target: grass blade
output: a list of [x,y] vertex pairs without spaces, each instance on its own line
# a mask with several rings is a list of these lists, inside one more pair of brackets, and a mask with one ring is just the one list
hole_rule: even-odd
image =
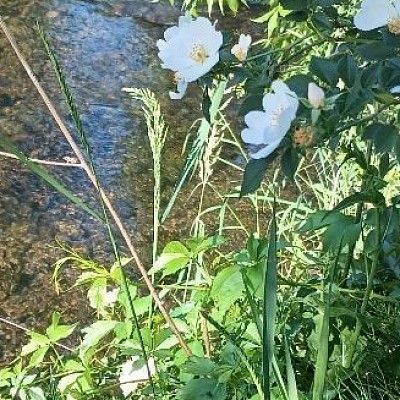
[[193,144],[191,149],[187,157],[172,194],[161,218],[161,222],[164,222],[168,216],[185,181],[193,167],[194,167],[200,158],[208,137],[211,126],[215,121],[225,90],[227,83],[225,80],[219,83],[212,98],[209,112],[210,114],[210,124],[204,116],[201,123],[201,124],[197,133],[197,137]]
[[44,45],[49,58],[52,64],[55,73],[59,82],[60,87],[62,92],[63,93],[73,121],[75,128],[78,133],[83,147],[85,152],[90,159],[91,165],[92,163],[91,150],[86,137],[77,108],[75,105],[72,94],[70,91],[66,81],[66,79],[62,71],[61,65],[55,53],[51,48],[49,43],[40,25],[38,23],[37,25],[40,37]]
[[269,240],[268,253],[266,263],[266,270],[264,282],[263,311],[263,335],[262,339],[263,353],[263,385],[264,397],[266,400],[270,400],[271,380],[270,381],[273,360],[274,356],[274,344],[275,322],[277,307],[277,259],[276,236],[275,204],[274,202],[272,214],[273,213],[269,231]]
[[61,194],[67,198],[73,203],[78,206],[85,211],[98,220],[104,222],[102,218],[94,211],[89,207],[78,197],[65,187],[44,168],[40,165],[33,162],[6,137],[0,135],[0,145],[4,148],[9,152],[13,154],[27,167],[33,172],[40,177]]
[[291,360],[289,343],[288,342],[286,335],[285,336],[285,350],[286,372],[287,378],[288,396],[289,400],[298,400],[297,384],[293,367]]
[[330,319],[330,306],[333,284],[337,269],[342,246],[342,241],[341,239],[335,259],[331,266],[329,274],[329,287],[324,300],[324,311],[322,319],[320,322],[319,330],[318,349],[316,364],[314,375],[313,389],[312,400],[322,400],[324,391],[326,373],[328,368],[329,354],[329,341],[330,329],[329,325]]

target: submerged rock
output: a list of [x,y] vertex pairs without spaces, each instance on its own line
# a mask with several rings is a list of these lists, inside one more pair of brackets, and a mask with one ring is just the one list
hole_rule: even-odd
[[179,16],[183,14],[180,9],[167,3],[153,3],[141,1],[128,0],[109,4],[110,11],[116,15],[126,17],[132,17],[137,18],[145,22],[157,25],[166,26],[176,25]]

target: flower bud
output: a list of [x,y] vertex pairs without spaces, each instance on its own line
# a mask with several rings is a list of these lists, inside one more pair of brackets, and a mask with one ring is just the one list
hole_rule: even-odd
[[319,86],[312,82],[310,82],[308,86],[308,99],[310,103],[313,108],[318,109],[323,107],[325,103],[325,95],[323,89],[319,87]]

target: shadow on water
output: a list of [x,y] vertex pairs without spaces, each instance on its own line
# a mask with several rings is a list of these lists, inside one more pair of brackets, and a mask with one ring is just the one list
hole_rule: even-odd
[[[93,152],[95,165],[102,183],[144,256],[148,256],[151,239],[151,212],[152,190],[151,160],[139,107],[132,109],[131,100],[121,91],[122,87],[149,87],[159,93],[166,93],[168,76],[160,69],[156,54],[155,41],[161,37],[166,25],[175,23],[179,11],[147,3],[142,0],[127,1],[27,0],[2,0],[0,11],[34,71],[65,118],[70,124],[59,88],[35,28],[35,20],[39,21],[60,60],[78,109]],[[51,279],[52,265],[62,254],[57,249],[48,245],[54,244],[55,238],[79,251],[104,263],[112,263],[112,252],[105,232],[96,222],[72,205],[13,160],[0,157],[0,267],[3,278],[0,282],[0,316],[28,328],[39,328],[47,324],[52,310],[62,311],[65,323],[89,314],[82,293],[76,290],[56,295]],[[49,160],[60,161],[73,156],[4,37],[0,33],[0,133],[8,135],[29,157]],[[168,121],[182,127],[181,131],[173,132],[166,150],[165,184],[171,187],[182,162],[180,152],[185,131],[198,113],[198,100],[189,100],[170,105]],[[84,199],[90,205],[96,208],[95,195],[80,169],[51,167],[51,171],[68,187]],[[6,362],[21,344],[22,334],[13,328],[0,324],[0,363]],[[168,226],[169,236],[181,234],[190,206],[196,211],[196,200],[187,206],[179,208]],[[68,287],[73,283],[74,272],[67,269],[63,276],[64,287]],[[231,178],[228,172],[221,170],[220,181],[227,183]]]

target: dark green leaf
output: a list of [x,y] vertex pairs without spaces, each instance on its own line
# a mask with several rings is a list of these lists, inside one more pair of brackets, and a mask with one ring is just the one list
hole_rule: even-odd
[[295,147],[290,146],[285,150],[281,157],[281,168],[286,177],[290,180],[293,181],[295,173],[296,173],[300,159],[299,160],[299,155]]
[[328,84],[333,88],[335,88],[337,84],[339,77],[337,67],[337,63],[333,61],[328,60],[324,58],[312,57],[311,63],[309,68],[310,72],[318,77],[324,82]]
[[269,241],[268,254],[266,261],[266,272],[264,280],[263,318],[263,333],[262,337],[263,343],[263,384],[265,399],[270,400],[271,388],[271,380],[270,382],[273,361],[274,357],[274,342],[276,318],[277,306],[277,268],[278,268],[276,243],[277,239],[275,213],[275,202],[273,208],[273,214],[269,230],[268,241]]
[[356,50],[364,59],[368,61],[381,60],[385,60],[395,55],[396,53],[394,48],[386,46],[380,42],[378,43],[374,43],[361,45],[356,47]]
[[399,132],[397,128],[392,125],[388,125],[380,123],[373,123],[365,128],[363,135],[363,140],[370,140],[373,142],[376,152],[381,153],[390,152],[396,145],[399,140]]
[[259,90],[259,93],[254,94],[254,93],[246,97],[239,109],[238,114],[239,116],[243,116],[247,114],[249,112],[255,110],[262,110],[263,90]]
[[259,188],[262,181],[264,177],[268,164],[274,159],[276,155],[272,154],[266,158],[258,159],[250,159],[246,166],[244,173],[242,182],[240,195],[241,197],[246,195],[252,193]]
[[338,63],[338,71],[340,78],[344,81],[347,86],[348,87],[352,87],[355,83],[358,71],[358,67],[353,57],[349,55],[346,55],[341,57]]
[[311,77],[307,75],[300,74],[294,76],[290,78],[285,82],[291,90],[295,92],[299,98],[300,97],[307,98],[308,96],[308,84],[314,80]]
[[306,0],[300,0],[302,1],[294,0],[280,0],[281,5],[286,9],[289,10],[293,10],[298,11],[307,10],[308,8],[308,1]]
[[203,93],[202,108],[204,118],[208,121],[207,122],[211,124],[210,110],[211,102],[210,96],[209,96],[207,88],[206,87]]

